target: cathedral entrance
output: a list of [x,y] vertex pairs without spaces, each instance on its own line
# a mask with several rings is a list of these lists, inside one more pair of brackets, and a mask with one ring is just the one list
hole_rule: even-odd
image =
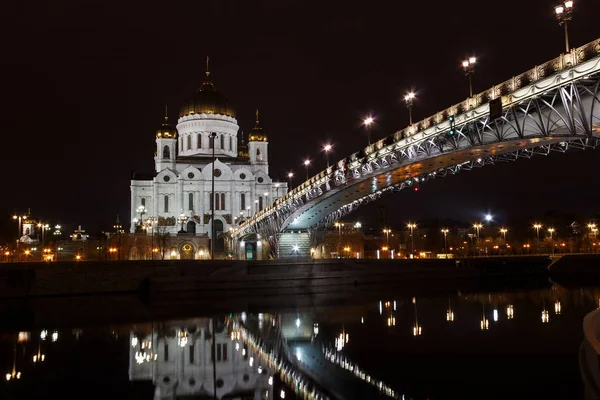
[[213,225],[214,223],[214,237],[211,239],[215,241],[214,244],[214,249],[215,253],[220,253],[224,252],[225,248],[224,243],[224,239],[223,235],[224,227],[223,222],[220,220],[214,220]]
[[194,249],[192,245],[188,243],[186,243],[182,245],[180,253],[180,259],[194,259]]
[[196,223],[193,221],[188,221],[187,224],[187,234],[190,235],[195,235],[196,233]]

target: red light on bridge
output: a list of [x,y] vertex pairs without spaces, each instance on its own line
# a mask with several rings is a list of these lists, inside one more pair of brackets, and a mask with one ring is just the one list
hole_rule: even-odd
[[414,187],[414,191],[417,192],[419,191],[419,187]]

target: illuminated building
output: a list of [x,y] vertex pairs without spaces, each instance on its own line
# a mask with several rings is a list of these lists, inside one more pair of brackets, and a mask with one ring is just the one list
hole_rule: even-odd
[[[149,176],[134,174],[131,181],[131,232],[143,233],[143,221],[150,217],[156,218],[156,230],[173,235],[200,236],[211,237],[212,209],[214,204],[215,254],[224,251],[224,243],[221,233],[265,208],[288,192],[287,182],[276,182],[269,176],[268,139],[260,123],[258,109],[254,127],[248,136],[246,145],[242,134],[238,134],[239,128],[235,111],[216,88],[211,79],[207,60],[206,78],[197,91],[181,105],[176,128],[170,124],[166,114],[164,122],[156,133],[155,173]],[[198,258],[199,249],[193,248],[192,258]],[[213,174],[214,178],[214,194],[212,194]]]

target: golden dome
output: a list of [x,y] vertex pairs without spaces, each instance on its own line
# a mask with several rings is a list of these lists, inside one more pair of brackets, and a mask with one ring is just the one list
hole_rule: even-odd
[[173,126],[168,123],[167,107],[165,104],[165,113],[164,122],[159,129],[157,129],[156,133],[156,137],[159,138],[176,138],[177,136],[177,131]]
[[262,128],[259,124],[259,112],[257,108],[256,113],[256,122],[255,126],[251,132],[249,136],[249,141],[260,141],[267,142],[267,137]]
[[180,110],[179,116],[181,117],[194,114],[216,114],[228,116],[235,118],[235,112],[228,102],[215,87],[213,83],[209,80],[210,72],[208,69],[208,56],[207,58],[207,63],[206,78],[204,82],[201,86],[190,99],[186,100]]

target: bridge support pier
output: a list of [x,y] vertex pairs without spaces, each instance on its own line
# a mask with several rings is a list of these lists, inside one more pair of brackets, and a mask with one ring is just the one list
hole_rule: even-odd
[[277,250],[279,250],[277,255],[278,259],[290,259],[306,260],[311,259],[311,243],[309,231],[285,231],[280,234]]

